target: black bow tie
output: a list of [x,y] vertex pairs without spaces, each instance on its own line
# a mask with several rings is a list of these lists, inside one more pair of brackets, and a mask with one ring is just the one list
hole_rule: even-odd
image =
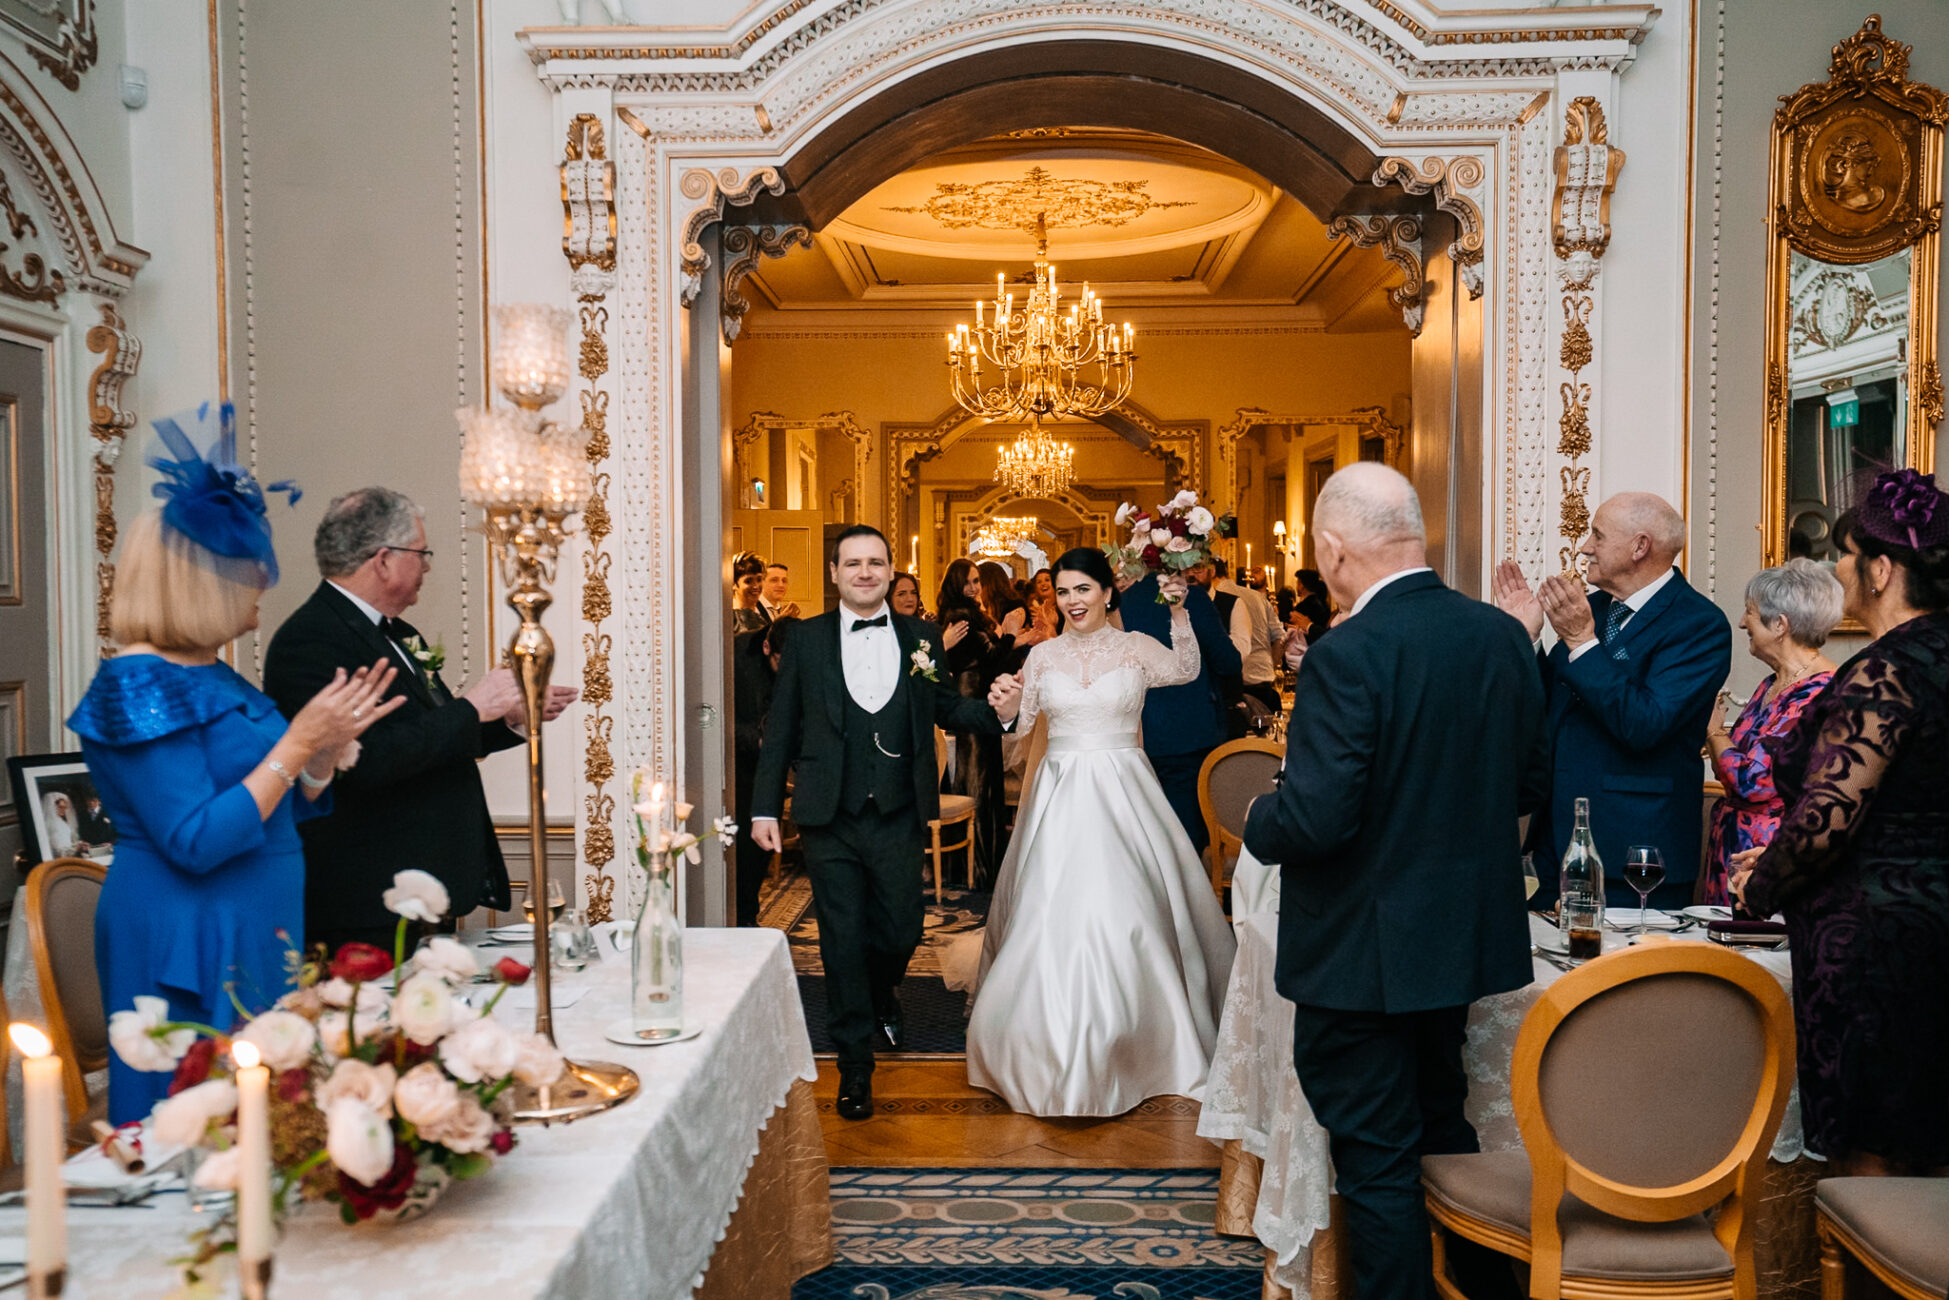
[[889,622],[888,616],[884,613],[871,619],[859,619],[853,622],[850,630],[856,632],[860,630],[879,627],[887,627]]

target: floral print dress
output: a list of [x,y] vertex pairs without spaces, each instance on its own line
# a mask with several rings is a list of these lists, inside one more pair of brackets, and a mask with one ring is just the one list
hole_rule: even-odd
[[1700,902],[1727,906],[1730,902],[1727,881],[1729,864],[1733,854],[1768,844],[1776,834],[1784,808],[1774,778],[1775,751],[1781,740],[1795,730],[1806,706],[1828,684],[1832,672],[1820,672],[1795,683],[1769,701],[1775,678],[1771,675],[1762,682],[1730,730],[1730,747],[1712,761],[1715,773],[1725,788],[1725,795],[1715,808]]
[[1917,617],[1885,633],[1841,667],[1776,754],[1776,780],[1787,807],[1777,833],[1755,866],[1744,896],[1761,915],[1784,910],[1789,930],[1803,1119],[1809,1148],[1826,1156],[1865,1152],[1922,1168],[1949,1164],[1949,835],[1949,611]]

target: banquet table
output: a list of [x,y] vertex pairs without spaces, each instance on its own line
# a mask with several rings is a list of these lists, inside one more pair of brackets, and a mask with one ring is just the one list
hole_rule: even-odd
[[[651,1047],[611,1044],[602,1030],[627,1015],[630,962],[607,942],[598,926],[604,958],[582,973],[554,976],[557,1042],[571,1058],[627,1063],[642,1080],[639,1096],[618,1108],[567,1125],[519,1128],[517,1147],[482,1177],[453,1184],[427,1216],[403,1224],[344,1226],[330,1204],[307,1204],[287,1222],[277,1249],[273,1293],[285,1297],[360,1296],[361,1300],[467,1294],[583,1300],[588,1296],[789,1298],[792,1281],[831,1262],[828,1169],[811,1087],[816,1071],[784,934],[770,929],[690,929],[685,936],[687,1022],[703,1027],[696,1039]],[[198,1221],[181,1193],[164,1193],[139,1207],[70,1210],[68,1297],[162,1297],[178,1284],[167,1259],[180,1255]],[[506,995],[494,1014],[514,1027],[532,1027],[533,993],[522,988]],[[24,1232],[24,1210],[0,1210],[0,1236]]]
[[[1273,983],[1277,938],[1276,869],[1270,882],[1255,876],[1253,897],[1271,901],[1270,909],[1241,914],[1235,925],[1239,943],[1197,1132],[1223,1145],[1218,1231],[1255,1237],[1267,1247],[1266,1300],[1327,1300],[1352,1291],[1335,1215],[1327,1132],[1314,1120],[1293,1066],[1291,1007]],[[1761,1205],[1756,1214],[1756,1257],[1763,1296],[1816,1293],[1817,1264],[1812,1227],[1811,1191],[1821,1165],[1804,1154],[1797,1094],[1790,1100],[1772,1151]],[[1471,1010],[1465,1060],[1470,1082],[1466,1111],[1486,1152],[1522,1148],[1509,1085],[1516,1036],[1529,1009],[1562,971],[1537,956],[1530,986],[1478,1001]],[[1790,968],[1786,952],[1747,952],[1790,988]],[[1532,917],[1536,937],[1554,940],[1555,928]],[[1612,934],[1606,947],[1622,946],[1626,937]]]

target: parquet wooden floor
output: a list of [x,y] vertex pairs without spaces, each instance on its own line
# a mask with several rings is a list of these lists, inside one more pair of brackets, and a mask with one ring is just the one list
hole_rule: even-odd
[[957,1058],[884,1058],[874,1074],[875,1116],[865,1121],[848,1121],[836,1115],[837,1071],[832,1061],[822,1059],[815,1089],[830,1163],[834,1166],[921,1167],[1217,1168],[1220,1148],[1195,1134],[1199,1106],[1188,1098],[1153,1098],[1125,1116],[1108,1119],[1044,1119],[1014,1114],[1000,1098],[967,1082],[965,1060]]

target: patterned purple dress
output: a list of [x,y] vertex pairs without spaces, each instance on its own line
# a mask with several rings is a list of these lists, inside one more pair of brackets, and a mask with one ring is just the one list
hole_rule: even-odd
[[1725,795],[1715,808],[1700,898],[1702,903],[1728,905],[1727,875],[1732,854],[1770,843],[1778,828],[1784,808],[1774,777],[1775,753],[1782,739],[1796,729],[1805,706],[1826,686],[1832,674],[1822,671],[1797,682],[1768,702],[1775,677],[1769,675],[1755,692],[1729,732],[1730,746],[1712,762],[1715,773],[1725,787]]
[[1914,1166],[1949,1164],[1949,883],[1949,612],[1920,616],[1882,636],[1841,666],[1777,753],[1776,778],[1788,810],[1746,888],[1747,903],[1762,914],[1784,910],[1790,930],[1800,1093],[1808,1147],[1822,1154],[1870,1153]]

